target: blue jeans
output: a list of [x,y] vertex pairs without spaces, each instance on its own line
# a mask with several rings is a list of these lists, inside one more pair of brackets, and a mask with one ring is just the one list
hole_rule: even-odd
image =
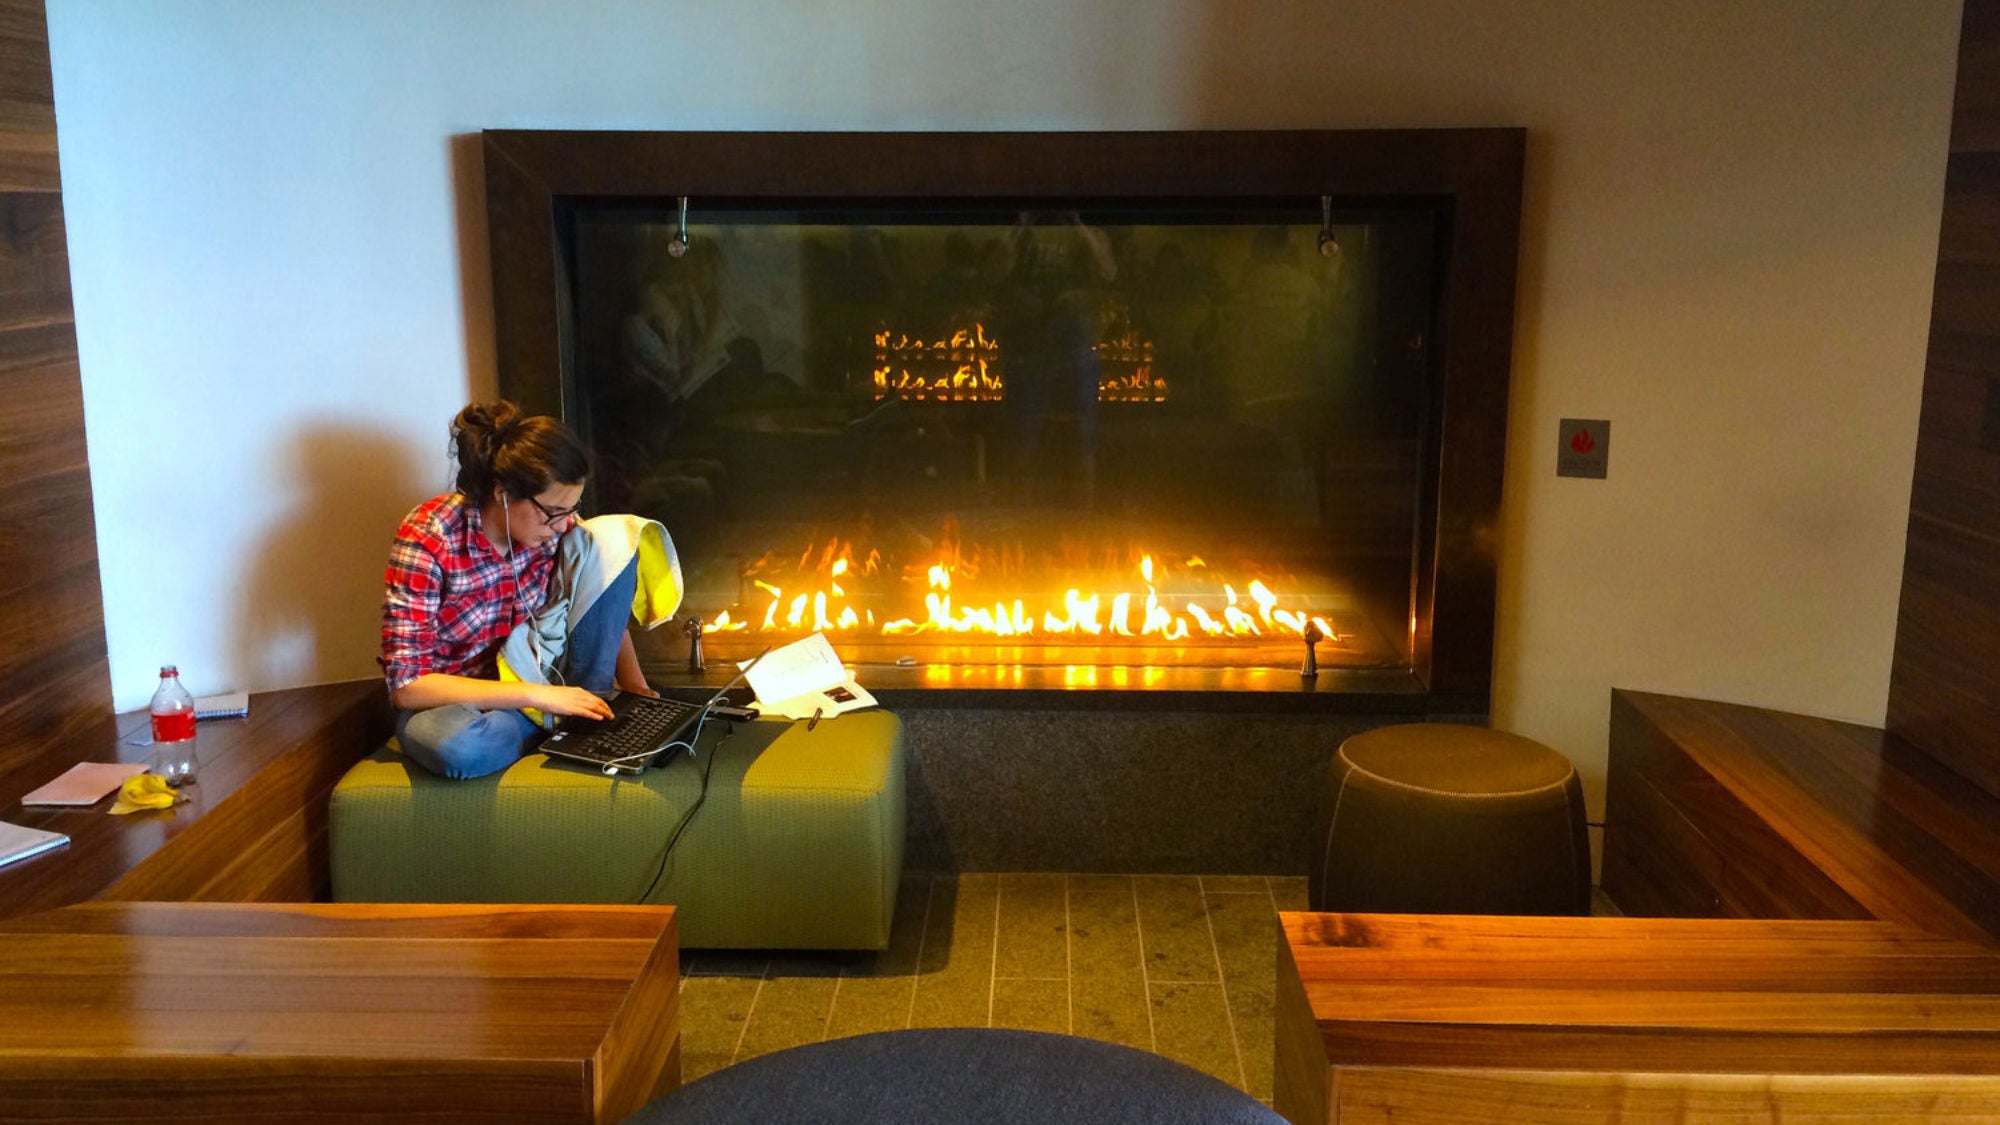
[[[476,778],[505,769],[523,755],[542,731],[522,713],[514,709],[485,711],[466,704],[454,704],[418,711],[398,710],[394,727],[404,755],[431,772],[452,779]],[[617,660],[637,583],[636,558],[601,594],[568,635],[559,668],[563,682],[597,692],[609,692],[614,686]]]

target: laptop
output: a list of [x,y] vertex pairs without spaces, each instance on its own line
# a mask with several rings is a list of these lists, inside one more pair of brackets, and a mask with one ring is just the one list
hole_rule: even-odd
[[719,710],[732,712],[731,717],[742,717],[737,709],[720,707],[726,695],[765,654],[761,652],[734,677],[700,705],[618,691],[609,698],[614,717],[605,721],[572,716],[560,718],[557,729],[546,737],[538,748],[546,756],[593,767],[607,774],[623,773],[636,775],[670,749],[685,748],[690,754],[702,718]]
[[651,764],[661,753],[678,743],[692,750],[692,731],[701,718],[706,707],[619,691],[609,700],[614,716],[606,721],[570,716],[560,719],[558,728],[546,737],[538,748],[545,755],[598,768],[607,773],[637,773]]

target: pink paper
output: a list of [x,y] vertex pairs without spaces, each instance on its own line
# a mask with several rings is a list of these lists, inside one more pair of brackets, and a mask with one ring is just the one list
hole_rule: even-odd
[[21,801],[22,805],[85,806],[93,804],[119,788],[127,778],[145,772],[148,767],[143,763],[112,763],[86,762],[77,764],[54,780],[24,796]]

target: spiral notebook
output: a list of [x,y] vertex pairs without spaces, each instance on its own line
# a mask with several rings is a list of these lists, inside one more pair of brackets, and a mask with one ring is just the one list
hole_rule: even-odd
[[196,697],[194,703],[197,720],[204,720],[247,716],[249,704],[248,692],[238,691],[215,695]]
[[[238,691],[216,695],[194,697],[194,705],[197,722],[227,718],[248,717],[249,697],[247,692]],[[126,745],[139,746],[152,746],[150,728],[143,727],[125,739]]]

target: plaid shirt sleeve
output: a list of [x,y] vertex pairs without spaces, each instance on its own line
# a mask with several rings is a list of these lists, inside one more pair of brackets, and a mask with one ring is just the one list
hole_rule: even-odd
[[425,543],[415,529],[406,524],[398,533],[385,574],[386,590],[382,635],[383,663],[388,689],[392,692],[433,670],[433,659],[437,646],[437,617],[443,589],[444,567],[432,545]]

